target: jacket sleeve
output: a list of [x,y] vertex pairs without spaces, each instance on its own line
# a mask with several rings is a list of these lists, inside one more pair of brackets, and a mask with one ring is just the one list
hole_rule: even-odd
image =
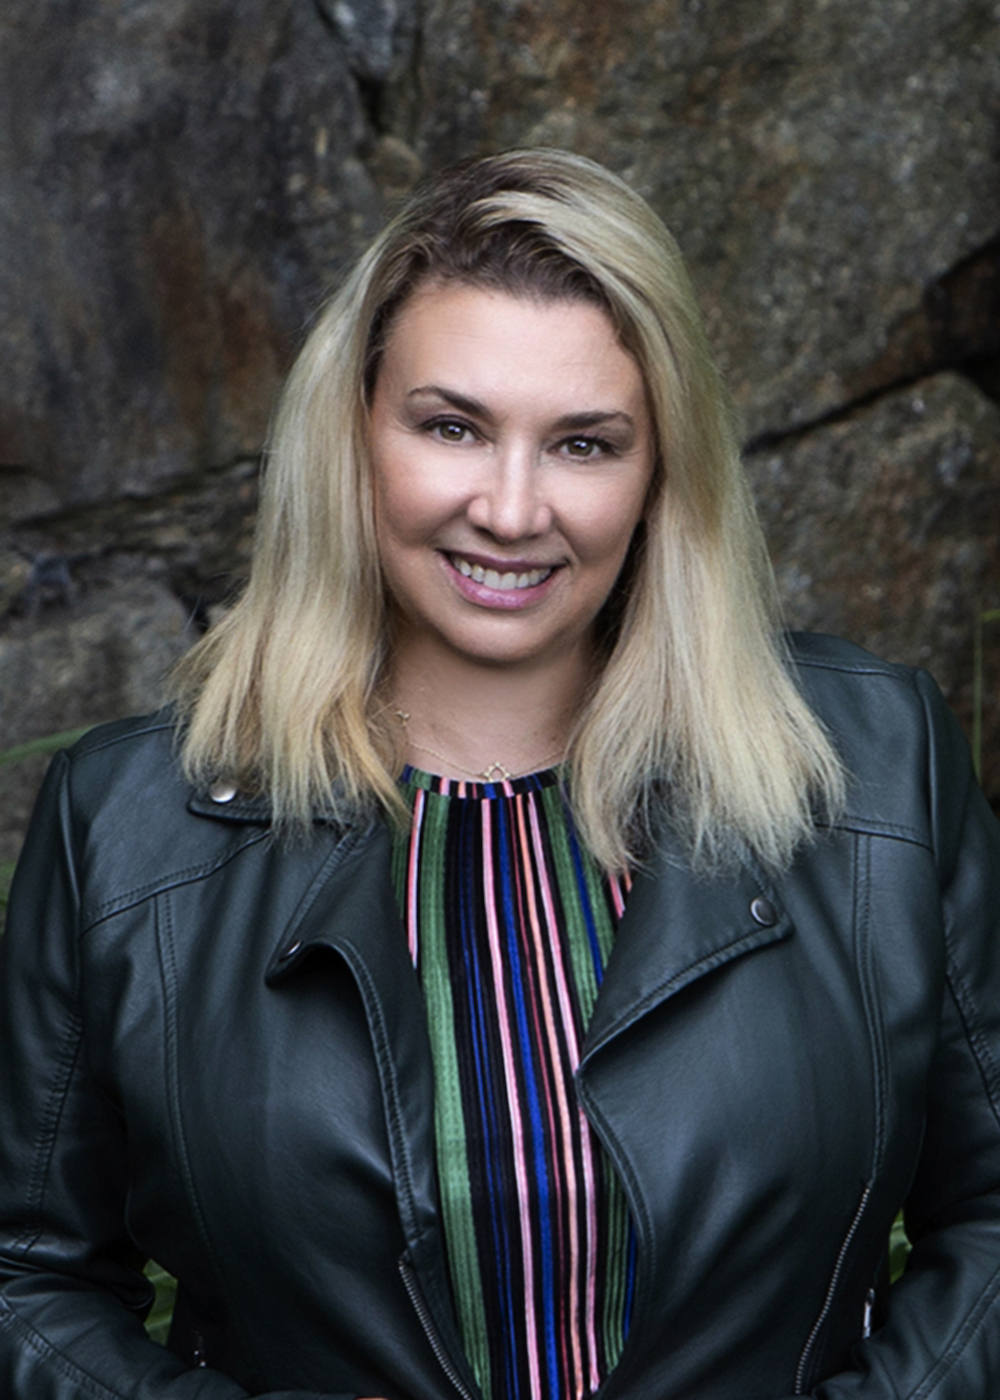
[[[153,1297],[124,1224],[127,1186],[124,1124],[88,1074],[77,996],[78,885],[67,791],[68,758],[60,754],[47,775],[11,891],[7,930],[0,947],[0,1394],[7,1400],[244,1400],[246,1391],[217,1370],[187,1367],[178,1356],[148,1338],[142,1323]],[[270,1392],[268,1400],[351,1400],[301,1391]]]
[[931,679],[921,672],[915,679],[924,704],[929,734],[927,788],[943,912],[947,978],[939,1034],[928,1086],[925,1133],[919,1164],[905,1207],[906,1228],[914,1245],[905,1273],[890,1290],[886,1323],[856,1349],[856,1370],[827,1379],[812,1392],[818,1400],[992,1400],[1000,1393],[1000,829],[973,777],[967,745],[957,723]]

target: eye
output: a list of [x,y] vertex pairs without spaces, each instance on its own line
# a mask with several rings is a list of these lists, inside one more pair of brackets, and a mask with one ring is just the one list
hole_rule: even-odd
[[560,445],[561,450],[568,456],[578,460],[587,460],[606,455],[611,455],[615,452],[612,444],[601,438],[580,435],[565,439]]
[[461,444],[471,440],[474,436],[474,430],[462,420],[450,419],[434,419],[424,425],[424,429],[433,437],[440,441],[451,444]]

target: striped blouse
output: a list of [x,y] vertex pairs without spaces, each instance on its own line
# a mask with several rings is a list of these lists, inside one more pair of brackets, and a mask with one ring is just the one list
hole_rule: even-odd
[[407,767],[402,781],[413,811],[411,829],[396,839],[392,874],[426,1001],[436,1084],[436,1151],[449,1270],[464,1346],[486,1400],[578,1400],[593,1393],[617,1363],[628,1331],[635,1277],[635,1238],[620,1182],[577,1102],[573,1080],[583,1038],[629,887],[629,880],[605,877],[578,840],[554,770],[493,784],[447,780]]

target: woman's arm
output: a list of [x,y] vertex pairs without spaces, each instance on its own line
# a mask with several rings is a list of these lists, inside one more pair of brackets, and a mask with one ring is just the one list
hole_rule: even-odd
[[886,1324],[856,1348],[856,1370],[824,1380],[812,1393],[820,1400],[995,1400],[1000,1393],[1000,829],[973,777],[965,738],[932,681],[919,675],[930,737],[927,789],[943,903],[948,978],[928,1092],[925,1136],[918,1169],[906,1205],[907,1230],[915,1244],[903,1277],[890,1290]]
[[[126,1192],[126,1125],[88,1072],[79,1004],[77,951],[79,900],[71,814],[67,796],[69,760],[60,754],[47,776],[11,892],[7,931],[0,945],[0,1394],[7,1400],[245,1400],[246,1391],[217,1370],[187,1367],[177,1355],[147,1338],[143,1323],[152,1292],[140,1271],[142,1264],[124,1226]],[[301,1391],[270,1392],[268,1400],[353,1400]]]

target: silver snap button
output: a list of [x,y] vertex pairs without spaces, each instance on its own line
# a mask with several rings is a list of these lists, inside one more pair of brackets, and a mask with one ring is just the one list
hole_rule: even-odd
[[757,897],[752,902],[750,908],[751,915],[757,923],[764,927],[772,927],[777,921],[776,911],[770,901],[762,897]]
[[209,787],[209,795],[212,801],[219,804],[225,804],[230,802],[236,797],[238,789],[235,784],[227,780],[217,780]]

